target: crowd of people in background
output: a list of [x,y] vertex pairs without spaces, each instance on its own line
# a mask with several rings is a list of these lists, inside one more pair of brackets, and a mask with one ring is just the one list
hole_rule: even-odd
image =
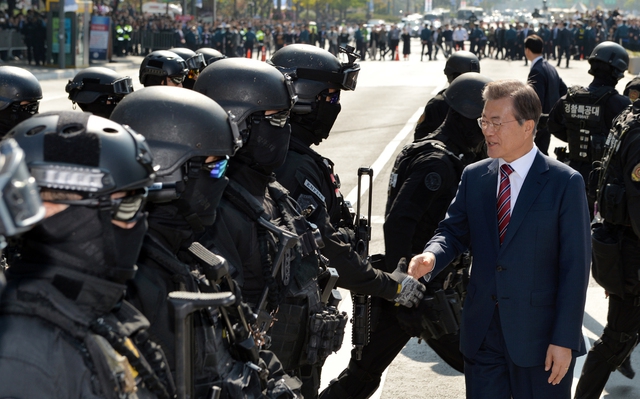
[[[141,39],[143,34],[165,34],[169,42],[168,47],[186,47],[194,50],[204,47],[214,48],[228,57],[244,57],[267,58],[276,50],[294,43],[312,44],[338,55],[340,46],[352,45],[364,60],[398,60],[400,51],[405,61],[409,59],[412,36],[406,26],[402,28],[400,24],[380,25],[296,22],[277,20],[226,20],[211,22],[175,18],[168,15],[143,14],[130,7],[114,11],[95,8],[94,13],[112,17],[114,56],[145,55],[154,49],[145,47]],[[611,11],[596,10],[570,15],[563,19],[522,22],[485,22],[475,19],[438,24],[427,21],[419,33],[422,48],[420,59],[437,60],[438,53],[447,58],[453,51],[469,50],[480,58],[487,57],[508,60],[524,60],[524,39],[535,33],[545,41],[544,57],[548,59],[569,58],[584,59],[598,43],[608,40],[615,41],[630,50],[640,50],[640,18],[622,15],[618,9]],[[0,30],[12,29],[23,33],[27,51],[14,53],[10,57],[26,57],[29,63],[45,64],[46,18],[43,14],[30,10],[13,16],[0,14]],[[5,50],[2,59],[8,58]],[[465,48],[467,41],[470,48]]]

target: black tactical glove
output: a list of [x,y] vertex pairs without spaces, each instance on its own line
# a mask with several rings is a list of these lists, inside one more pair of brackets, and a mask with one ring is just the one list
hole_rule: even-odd
[[401,305],[408,307],[417,306],[420,301],[423,297],[423,293],[426,288],[422,283],[407,274],[408,266],[405,258],[401,258],[394,272],[389,276],[400,285],[398,293],[394,299],[395,302]]

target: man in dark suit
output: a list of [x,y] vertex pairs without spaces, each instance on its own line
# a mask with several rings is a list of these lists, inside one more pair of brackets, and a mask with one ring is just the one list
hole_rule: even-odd
[[573,34],[571,30],[567,28],[567,23],[563,21],[562,25],[562,29],[558,33],[558,61],[556,66],[560,67],[561,62],[563,54],[566,58],[566,68],[568,68],[569,64],[571,48],[573,40]]
[[426,246],[424,252],[411,260],[408,273],[417,278],[438,273],[457,255],[470,248],[474,258],[460,328],[461,350],[464,356],[467,398],[476,399],[530,398],[569,399],[575,358],[586,353],[581,331],[591,255],[589,217],[583,179],[580,174],[567,166],[540,153],[534,145],[535,127],[541,113],[541,105],[534,89],[518,80],[488,82],[484,90],[485,107],[480,121],[490,158],[471,165],[464,170],[457,193],[435,235]]
[[536,35],[532,35],[525,39],[525,56],[531,63],[531,69],[529,73],[527,81],[534,89],[540,100],[542,107],[542,114],[536,130],[535,143],[538,148],[543,154],[548,155],[548,149],[550,142],[550,134],[547,126],[548,114],[559,98],[567,93],[567,87],[563,81],[559,76],[555,68],[548,63],[542,56],[544,45],[542,38]]

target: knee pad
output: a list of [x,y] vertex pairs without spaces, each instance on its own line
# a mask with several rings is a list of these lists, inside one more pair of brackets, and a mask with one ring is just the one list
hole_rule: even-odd
[[616,332],[607,327],[606,326],[602,337],[594,343],[593,350],[605,358],[607,362],[611,367],[612,371],[619,367],[631,353],[635,347],[638,341],[638,335],[636,334],[630,335],[623,332]]

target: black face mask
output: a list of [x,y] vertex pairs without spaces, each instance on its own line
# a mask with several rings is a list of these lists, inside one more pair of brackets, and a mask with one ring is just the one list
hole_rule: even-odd
[[240,159],[248,158],[249,164],[252,168],[264,174],[269,175],[284,163],[288,149],[291,132],[291,128],[288,123],[283,127],[273,126],[268,120],[262,119],[257,119],[257,122],[252,123],[248,141],[238,152]]
[[132,229],[122,229],[111,222],[110,211],[100,211],[99,209],[81,206],[70,206],[63,211],[47,218],[25,235],[22,257],[26,262],[52,264],[71,268],[78,271],[122,283],[134,276],[135,270],[134,266],[147,230],[146,215],[142,215]]
[[2,138],[14,127],[21,122],[35,115],[26,111],[14,111],[10,108],[4,110],[0,111],[0,138]]
[[228,178],[224,177],[216,179],[210,177],[208,171],[200,170],[197,178],[192,178],[187,181],[185,191],[181,194],[181,198],[188,202],[192,212],[197,214],[203,226],[210,226],[214,224],[216,213],[216,209],[220,201],[228,182]]
[[318,101],[316,107],[308,114],[301,115],[299,123],[312,132],[314,139],[314,144],[318,145],[323,140],[327,138],[341,110],[341,104],[332,104],[326,101]]
[[106,99],[101,101],[97,101],[93,103],[86,103],[82,104],[78,103],[79,106],[83,111],[92,113],[92,114],[103,117],[108,119],[115,108],[117,104],[116,103],[110,104],[106,104]]

